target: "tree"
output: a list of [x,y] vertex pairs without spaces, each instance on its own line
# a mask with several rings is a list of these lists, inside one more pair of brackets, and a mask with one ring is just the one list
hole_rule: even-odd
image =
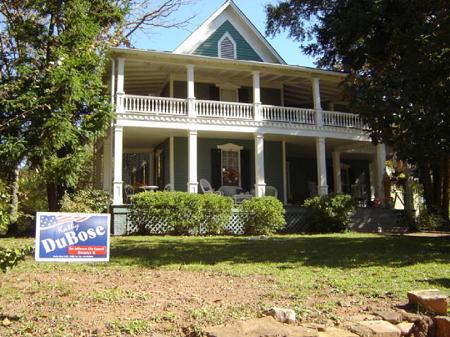
[[449,191],[450,115],[448,98],[450,94],[450,33],[448,0],[404,0],[400,1],[380,0],[352,0],[346,1],[324,0],[290,0],[266,7],[267,21],[266,32],[273,35],[286,28],[291,37],[302,43],[302,49],[308,54],[318,57],[317,65],[331,69],[345,69],[349,74],[344,86],[354,112],[358,112],[369,126],[372,139],[392,146],[399,158],[415,165],[417,175],[424,187],[424,194],[428,210],[437,211],[448,219],[449,201],[448,197]]
[[151,1],[147,0],[73,0],[69,1],[53,0],[0,0],[0,165],[3,178],[11,183],[17,180],[17,167],[26,160],[27,167],[38,170],[46,179],[49,210],[57,210],[63,194],[75,186],[87,163],[87,147],[92,146],[93,141],[104,133],[110,124],[113,114],[102,78],[105,68],[105,53],[108,47],[122,44],[129,45],[132,33],[150,26],[181,26],[185,21],[170,23],[169,16],[188,1],[180,0]]

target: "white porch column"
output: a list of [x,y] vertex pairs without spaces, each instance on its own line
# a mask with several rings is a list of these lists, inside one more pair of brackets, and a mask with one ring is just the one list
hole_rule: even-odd
[[188,116],[194,118],[196,117],[195,104],[195,92],[194,71],[194,65],[190,64],[186,65],[187,71],[187,89],[188,111]]
[[122,165],[123,143],[123,127],[115,125],[114,130],[114,180],[113,203],[115,205],[123,205],[123,190],[122,169]]
[[334,188],[334,192],[337,193],[342,193],[341,169],[340,160],[340,152],[334,151],[336,152],[332,152],[332,158],[333,172]]
[[265,188],[266,184],[265,184],[264,161],[264,136],[261,134],[255,134],[255,197],[261,197],[265,195]]
[[103,190],[108,192],[111,193],[112,191],[112,164],[113,166],[112,159],[112,146],[111,131],[109,130],[107,134],[107,135],[103,141],[103,180],[102,182],[103,186]]
[[171,186],[171,190],[174,191],[175,189],[175,182],[174,155],[174,138],[172,135],[169,139],[169,158],[170,164],[169,182]]
[[286,141],[282,141],[282,160],[283,180],[283,201],[285,205],[286,205],[288,201],[287,192],[287,179],[286,154]]
[[198,193],[198,189],[197,166],[197,130],[189,130],[188,137],[188,181],[187,188],[188,192],[193,193]]
[[384,185],[383,183],[384,175],[386,171],[386,149],[384,144],[380,143],[376,145],[375,164],[375,197],[381,199],[385,197]]
[[327,175],[326,168],[326,161],[325,142],[325,138],[321,137],[316,137],[316,147],[317,169],[317,174],[318,186],[317,190],[319,196],[328,195]]
[[259,71],[255,71],[251,74],[253,74],[253,95],[254,115],[254,119],[257,121],[261,121],[262,119],[261,107],[260,86],[260,73]]
[[116,112],[119,113],[123,113],[125,109],[124,104],[124,94],[125,96],[124,87],[124,73],[125,59],[123,58],[118,58],[117,61],[117,68],[118,66],[117,75],[117,81],[116,102]]
[[319,126],[323,126],[323,112],[321,104],[319,78],[313,78],[312,81],[313,101],[314,107],[316,114],[316,125]]

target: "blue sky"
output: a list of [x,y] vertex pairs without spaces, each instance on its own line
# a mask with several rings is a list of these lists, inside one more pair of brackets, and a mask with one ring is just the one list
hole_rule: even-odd
[[[193,0],[193,4],[184,8],[175,14],[174,19],[179,20],[195,15],[185,29],[154,29],[145,36],[141,35],[137,35],[133,40],[134,46],[138,48],[159,50],[164,51],[172,51],[193,31],[223,4],[225,0]],[[299,43],[289,39],[285,33],[281,33],[272,39],[268,37],[268,40],[288,64],[314,67],[314,59],[308,56],[303,54],[299,47]],[[265,5],[269,3],[276,3],[276,0],[233,0],[236,4],[264,36],[265,26]]]

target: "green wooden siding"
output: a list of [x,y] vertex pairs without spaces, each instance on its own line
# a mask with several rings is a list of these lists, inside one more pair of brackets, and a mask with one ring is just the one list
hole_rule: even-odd
[[255,51],[237,30],[231,23],[227,20],[204,42],[194,51],[194,54],[213,57],[218,57],[218,42],[223,36],[227,32],[231,35],[234,40],[236,44],[237,52],[236,50],[237,59],[242,60],[260,61],[261,62],[263,61]]
[[[231,143],[241,146],[250,151],[251,155],[250,169],[251,175],[251,186],[254,186],[255,181],[254,142],[250,140],[224,139],[202,138],[198,138],[198,179],[204,178],[211,182],[212,177],[211,172],[211,149],[216,148],[220,145]],[[281,201],[283,195],[282,150],[282,143],[274,141],[264,141],[265,171],[266,184],[277,187],[278,193],[278,197]],[[180,191],[187,191],[188,167],[188,146],[186,137],[174,137],[175,185],[175,190]]]

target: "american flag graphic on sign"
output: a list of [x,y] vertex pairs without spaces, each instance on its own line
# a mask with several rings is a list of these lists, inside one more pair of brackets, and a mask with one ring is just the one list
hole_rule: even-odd
[[83,222],[89,219],[91,217],[89,216],[76,215],[66,214],[63,214],[59,215],[41,215],[40,222],[40,228],[43,229],[51,228],[55,226],[57,226],[68,223],[79,222]]

